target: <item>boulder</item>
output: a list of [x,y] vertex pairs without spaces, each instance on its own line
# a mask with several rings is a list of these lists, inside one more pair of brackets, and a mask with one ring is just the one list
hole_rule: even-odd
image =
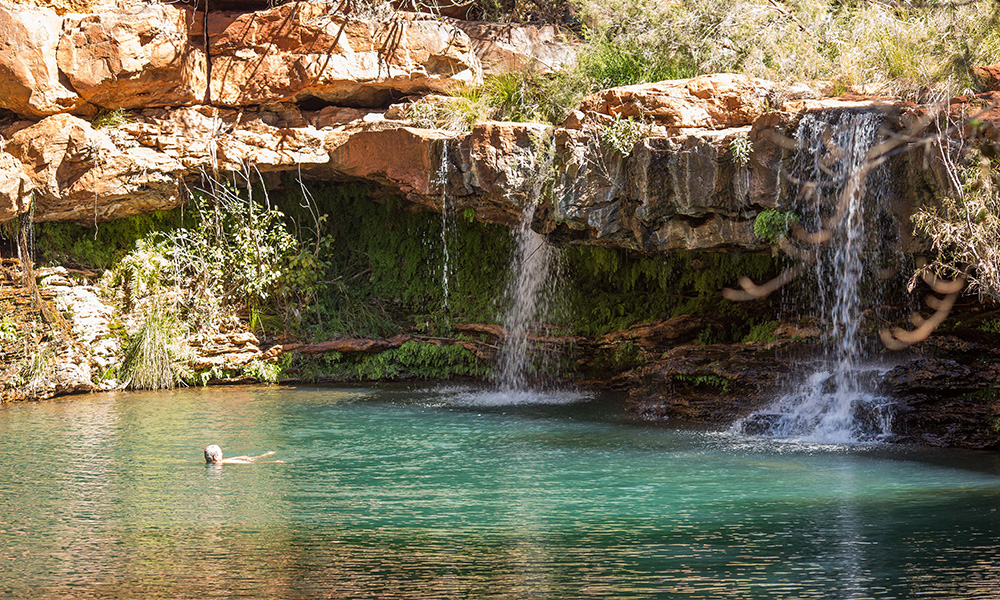
[[460,146],[460,159],[454,162],[460,166],[461,186],[452,186],[451,191],[459,206],[467,206],[473,209],[479,219],[495,223],[516,224],[521,221],[521,216],[528,204],[538,202],[543,182],[548,176],[553,164],[553,128],[545,124],[488,122],[476,125],[471,132],[462,139]]
[[176,175],[183,167],[169,156],[141,147],[120,147],[104,130],[96,130],[86,121],[71,115],[62,114],[51,116],[13,134],[7,145],[7,151],[25,165],[35,188],[35,221],[57,220],[87,224],[178,206],[182,201]]
[[974,74],[978,79],[984,91],[995,91],[1000,92],[1000,63],[990,65],[980,66],[973,69]]
[[163,106],[184,106],[204,102],[207,84],[206,60],[202,48],[189,43],[189,28],[193,21],[192,9],[168,4],[141,4],[129,10],[66,18],[57,54],[59,68],[66,76],[78,94],[92,104],[107,109],[130,109]]
[[765,111],[767,98],[774,88],[773,82],[736,74],[721,73],[700,76],[689,79],[665,81],[606,89],[585,98],[579,110],[615,117],[650,120],[670,128],[699,128],[720,129],[748,126]]
[[249,14],[213,12],[209,16],[209,29],[211,64],[211,101],[226,106],[242,106],[282,101],[321,102],[360,107],[386,106],[405,95],[454,90],[459,86],[481,82],[482,70],[466,34],[452,25],[427,15],[404,14],[385,21],[365,20],[336,12],[334,3],[296,2]]
[[8,221],[28,211],[30,207],[30,199],[34,186],[30,178],[24,171],[22,163],[7,152],[0,151],[0,223]]
[[407,127],[397,122],[382,121],[378,122],[362,122],[345,127],[328,135],[325,142],[330,161],[327,167],[330,174],[368,180],[396,189],[413,200],[432,208],[440,209],[440,183],[434,180],[441,164],[441,155],[445,142],[453,136],[441,131]]
[[56,59],[56,49],[60,39],[62,20],[52,9],[4,2],[0,2],[0,107],[30,118],[39,118],[76,109],[83,102],[76,93],[61,82]]
[[550,73],[574,61],[580,44],[569,42],[567,36],[555,25],[523,25],[474,21],[457,21],[453,23],[469,36],[473,50],[481,63],[484,76],[497,76],[512,72],[533,71],[541,73]]

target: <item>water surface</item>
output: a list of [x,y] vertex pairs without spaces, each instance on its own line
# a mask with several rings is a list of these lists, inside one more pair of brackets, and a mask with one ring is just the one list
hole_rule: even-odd
[[[94,396],[0,407],[0,597],[25,598],[799,598],[1000,598],[1000,461],[995,454],[861,445],[843,447],[782,443],[696,430],[644,425],[627,420],[617,399],[564,394],[538,398],[529,394],[502,396],[469,390],[389,388],[217,388]],[[228,456],[274,450],[283,463],[205,467],[200,452],[208,443],[220,444]]]

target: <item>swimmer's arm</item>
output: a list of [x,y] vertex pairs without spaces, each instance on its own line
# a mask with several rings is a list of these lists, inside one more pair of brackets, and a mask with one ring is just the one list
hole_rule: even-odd
[[276,451],[270,451],[263,454],[255,456],[241,456],[226,458],[221,461],[221,464],[247,464],[267,456],[273,455]]

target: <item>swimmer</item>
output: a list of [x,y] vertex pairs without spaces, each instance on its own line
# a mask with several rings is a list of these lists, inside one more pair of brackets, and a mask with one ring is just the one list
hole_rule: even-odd
[[[249,464],[261,458],[272,455],[276,452],[270,451],[257,456],[240,456],[224,459],[221,448],[217,445],[212,444],[205,448],[204,453],[204,457],[207,464],[217,465],[228,464]],[[283,462],[281,461],[268,461],[271,462]]]

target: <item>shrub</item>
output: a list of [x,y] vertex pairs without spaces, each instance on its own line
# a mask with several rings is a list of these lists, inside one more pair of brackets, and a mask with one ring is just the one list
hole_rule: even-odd
[[996,243],[1000,238],[1000,180],[991,163],[977,152],[971,152],[961,173],[962,187],[952,195],[941,197],[937,206],[920,208],[913,217],[916,230],[929,238],[937,255],[930,268],[946,277],[953,277],[962,272],[968,272],[970,290],[1000,302],[1000,246]]
[[742,339],[742,343],[759,342],[769,342],[778,339],[774,333],[780,322],[772,320],[753,325],[748,333]]
[[121,364],[118,372],[121,385],[126,388],[137,389],[171,389],[191,375],[184,365],[185,354],[179,342],[184,332],[178,319],[155,303],[147,313],[144,320],[137,330],[129,336],[125,345]]
[[647,130],[643,124],[629,117],[625,119],[618,117],[606,125],[602,125],[599,129],[599,138],[604,147],[623,156],[629,156],[635,146],[646,134]]

